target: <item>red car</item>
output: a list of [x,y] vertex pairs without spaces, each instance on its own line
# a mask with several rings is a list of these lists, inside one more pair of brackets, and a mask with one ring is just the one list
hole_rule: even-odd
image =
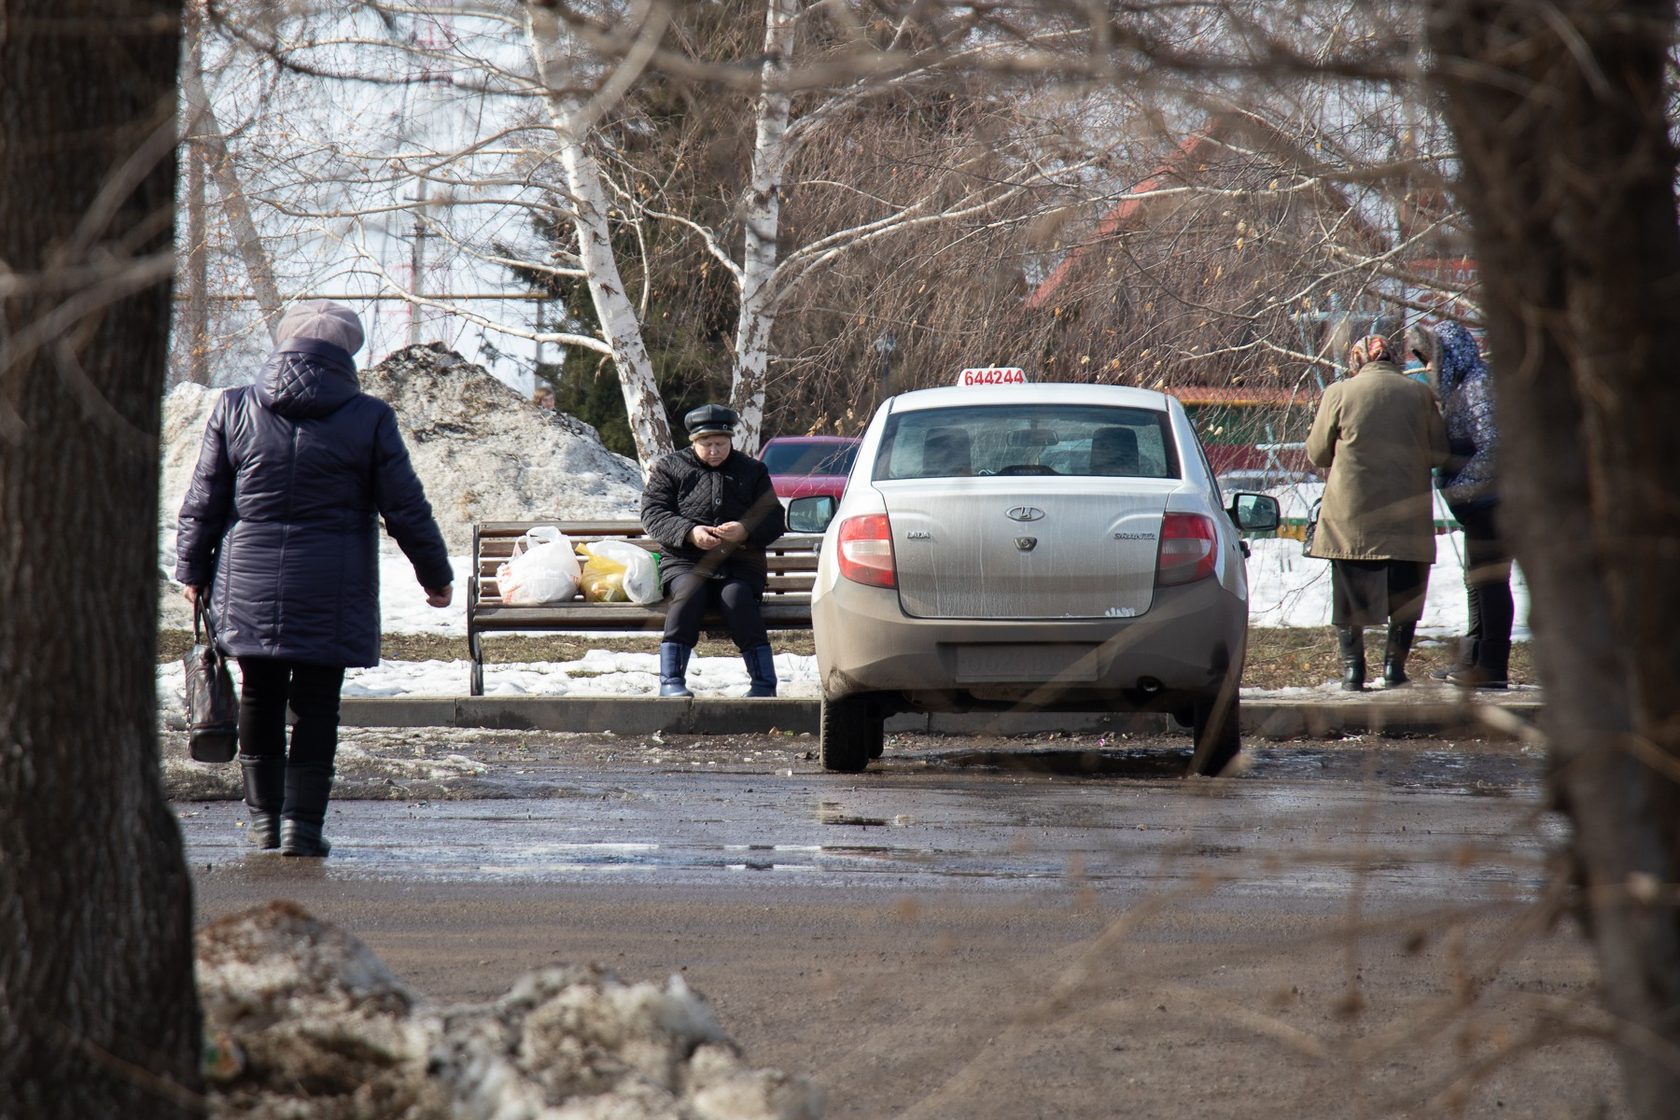
[[843,492],[861,440],[857,437],[827,436],[780,436],[769,440],[762,446],[759,456],[769,469],[776,494],[784,505],[795,498],[828,495],[838,501]]

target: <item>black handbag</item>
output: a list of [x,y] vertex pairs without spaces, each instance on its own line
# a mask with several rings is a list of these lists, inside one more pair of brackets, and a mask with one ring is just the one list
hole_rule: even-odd
[[1311,556],[1321,511],[1322,499],[1315,500],[1309,512],[1302,538],[1302,555]]
[[190,756],[195,762],[224,763],[234,760],[237,750],[237,723],[238,703],[226,656],[217,647],[209,619],[199,601],[194,608],[194,645],[184,659],[185,675],[185,694]]

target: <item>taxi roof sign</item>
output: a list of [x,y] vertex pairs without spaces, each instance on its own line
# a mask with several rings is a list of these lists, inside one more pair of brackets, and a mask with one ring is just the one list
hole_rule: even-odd
[[1017,367],[992,367],[968,367],[961,371],[955,383],[961,387],[1024,384],[1028,381],[1024,369]]

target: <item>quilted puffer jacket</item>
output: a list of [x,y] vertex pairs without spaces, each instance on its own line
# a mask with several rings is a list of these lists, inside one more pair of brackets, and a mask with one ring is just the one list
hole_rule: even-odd
[[1437,483],[1454,513],[1490,508],[1498,502],[1496,457],[1499,434],[1490,374],[1469,331],[1455,322],[1440,327],[1441,356],[1439,363],[1440,392],[1452,457],[1437,476]]
[[[767,582],[766,548],[785,532],[785,513],[775,495],[768,468],[759,460],[734,450],[715,468],[701,461],[690,446],[657,459],[644,486],[640,520],[649,535],[661,543],[660,577],[666,589],[677,575],[696,569],[724,577],[744,579],[762,594]],[[709,551],[694,546],[689,535],[698,524],[714,526],[738,520],[749,529],[747,541]]]
[[273,352],[255,384],[224,391],[207,423],[201,453],[179,515],[176,578],[185,584],[209,588],[208,608],[221,646],[235,656],[262,656],[345,668],[377,665],[380,647],[378,525],[380,517],[411,563],[422,588],[443,589],[453,578],[446,547],[388,404],[360,392],[349,352],[328,342],[295,338]]

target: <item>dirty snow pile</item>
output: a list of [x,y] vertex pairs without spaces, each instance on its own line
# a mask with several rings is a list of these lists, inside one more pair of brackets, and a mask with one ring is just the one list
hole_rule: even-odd
[[721,1029],[709,1004],[673,975],[664,986],[629,984],[595,966],[553,966],[526,975],[503,997],[489,1003],[435,1008],[420,1001],[360,941],[288,902],[275,902],[212,922],[196,935],[197,977],[204,1012],[209,1115],[271,1120],[309,1116],[348,1120],[448,1120],[465,1117],[505,1120],[814,1120],[823,1110],[819,1091],[801,1078],[748,1066]]
[[[548,518],[567,520],[634,517],[638,512],[642,478],[635,461],[607,450],[592,427],[569,416],[537,407],[482,368],[435,344],[405,348],[359,374],[361,389],[393,406],[402,435],[452,553],[468,550],[472,521]],[[162,439],[161,522],[170,535],[199,452],[205,422],[220,391],[185,382],[172,389],[165,401]]]
[[[638,516],[642,477],[635,461],[607,450],[592,427],[567,415],[537,407],[481,367],[438,345],[406,347],[358,374],[362,390],[392,405],[400,430],[453,557],[469,554],[472,522],[490,520],[573,520],[633,518]],[[160,568],[165,581],[173,573],[176,518],[197,461],[207,418],[221,390],[182,382],[165,399],[161,443]],[[190,626],[190,616],[166,582],[163,626]],[[400,561],[400,552],[384,537],[385,552]],[[457,584],[464,582],[462,564],[457,560]]]

